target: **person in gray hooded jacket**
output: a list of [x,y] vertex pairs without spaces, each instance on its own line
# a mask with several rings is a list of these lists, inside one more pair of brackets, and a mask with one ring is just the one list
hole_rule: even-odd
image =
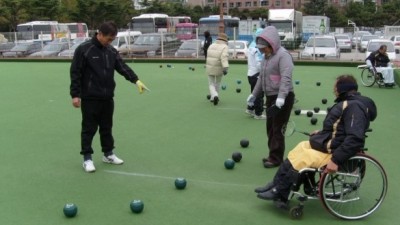
[[254,105],[255,97],[264,92],[266,97],[267,115],[266,126],[268,141],[269,155],[265,158],[262,159],[265,168],[271,168],[279,166],[283,161],[285,149],[285,138],[281,131],[283,127],[289,120],[295,97],[292,82],[292,74],[294,66],[292,58],[290,54],[281,44],[279,34],[275,27],[271,26],[267,26],[264,30],[256,39],[256,47],[264,54],[264,58],[261,63],[261,69],[258,81],[252,93],[247,99],[247,103],[249,106]]

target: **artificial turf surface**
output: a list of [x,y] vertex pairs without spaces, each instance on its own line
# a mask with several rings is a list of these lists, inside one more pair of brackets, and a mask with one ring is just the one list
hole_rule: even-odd
[[[227,89],[220,92],[220,104],[216,107],[205,98],[208,92],[207,81],[203,64],[169,63],[172,68],[167,68],[167,63],[128,63],[152,91],[140,95],[135,86],[125,80],[122,76],[116,75],[117,87],[115,94],[114,135],[117,155],[126,161],[121,167],[102,163],[98,134],[94,139],[94,161],[97,171],[90,175],[82,170],[82,159],[79,154],[81,111],[72,107],[69,92],[69,63],[0,62],[0,90],[2,115],[0,119],[2,152],[0,205],[1,209],[0,224],[30,225],[79,224],[142,224],[195,225],[294,224],[340,224],[342,220],[335,218],[325,211],[319,201],[308,201],[305,205],[303,219],[295,222],[289,219],[287,212],[275,208],[271,202],[259,200],[253,190],[271,180],[277,169],[264,169],[260,160],[267,155],[265,121],[255,120],[244,113],[249,89],[246,74],[246,65],[232,65],[223,81]],[[352,222],[352,224],[393,224],[398,205],[399,193],[396,189],[400,184],[397,164],[398,148],[398,136],[400,101],[400,88],[388,89],[375,87],[365,88],[359,83],[361,92],[374,99],[378,107],[378,118],[371,125],[373,131],[366,140],[369,153],[378,159],[385,167],[389,182],[389,190],[383,205],[367,219]],[[296,100],[295,109],[310,110],[317,106],[324,110],[333,103],[333,84],[336,76],[345,73],[354,74],[359,80],[361,71],[351,67],[317,66],[296,66],[293,79],[301,82],[295,86]],[[295,121],[299,129],[309,131],[320,128],[324,115],[315,115],[319,122],[314,127],[305,115],[296,116],[292,113],[291,120]],[[224,162],[235,151],[241,151],[244,159],[231,170],[224,169]],[[72,202],[78,206],[78,215],[71,219],[64,217],[62,211],[64,204]],[[143,200],[145,206],[142,214],[133,214],[128,205],[135,199]],[[286,139],[286,153],[300,141],[306,138],[300,133]],[[188,183],[185,190],[175,190],[174,181],[176,177],[185,177]],[[250,139],[250,146],[243,150],[238,143],[243,138]],[[328,98],[328,104],[321,104],[321,98]],[[235,93],[238,86],[242,93]],[[194,66],[195,72],[188,69]],[[322,82],[320,87],[315,82]]]

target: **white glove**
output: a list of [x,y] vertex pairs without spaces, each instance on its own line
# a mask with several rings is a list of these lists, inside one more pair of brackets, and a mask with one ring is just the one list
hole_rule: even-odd
[[279,108],[279,109],[284,105],[285,101],[285,99],[281,98],[277,98],[275,104],[275,106]]
[[251,94],[250,94],[247,99],[247,105],[251,107],[255,105],[254,104],[256,97]]

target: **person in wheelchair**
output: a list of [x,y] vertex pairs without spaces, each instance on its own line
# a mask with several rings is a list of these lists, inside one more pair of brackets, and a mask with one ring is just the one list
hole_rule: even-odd
[[373,52],[366,58],[366,62],[367,66],[371,69],[374,69],[376,73],[377,72],[382,74],[385,85],[385,87],[393,87],[394,85],[394,77],[393,73],[394,73],[393,69],[390,65],[390,60],[386,52],[387,50],[387,46],[385,45],[381,45],[379,49]]
[[373,100],[367,97],[363,96],[357,91],[358,87],[356,79],[351,75],[341,75],[337,77],[334,87],[334,92],[336,97],[335,103],[328,112],[323,122],[322,130],[312,132],[308,141],[302,141],[293,149],[289,152],[287,158],[278,169],[272,181],[261,187],[256,188],[257,197],[266,200],[270,200],[279,201],[287,204],[290,192],[295,184],[297,184],[302,175],[297,172],[305,168],[320,168],[325,166],[325,172],[332,173],[338,171],[339,166],[363,148],[365,143],[365,133],[369,127],[370,121],[373,121],[377,115],[377,109]]

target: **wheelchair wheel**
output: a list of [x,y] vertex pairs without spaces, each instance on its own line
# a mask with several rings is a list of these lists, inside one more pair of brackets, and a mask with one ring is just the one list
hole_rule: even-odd
[[361,80],[363,85],[367,87],[369,87],[373,86],[376,80],[375,73],[368,68],[364,68],[362,71],[361,76]]
[[321,178],[320,185],[320,197],[325,208],[333,215],[343,219],[353,220],[363,218],[373,213],[382,203],[386,195],[388,183],[386,174],[380,163],[370,156],[363,154],[358,154],[348,160],[343,168],[339,168],[339,172],[332,174],[325,173]]
[[289,214],[290,212],[290,217],[293,219],[301,219],[303,215],[303,208],[300,206],[295,206],[291,208]]
[[385,85],[382,73],[377,73],[376,76],[376,83],[377,83],[379,87],[384,87]]

